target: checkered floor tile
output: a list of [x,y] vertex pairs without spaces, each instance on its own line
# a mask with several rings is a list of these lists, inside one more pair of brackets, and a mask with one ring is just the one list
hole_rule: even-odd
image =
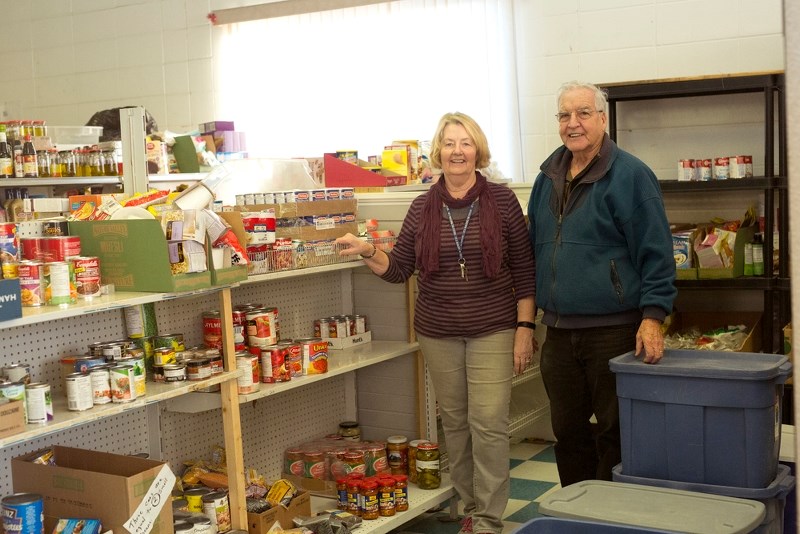
[[[503,517],[504,523],[503,534],[509,534],[522,524],[539,515],[538,510],[538,501],[546,494],[560,488],[552,443],[543,441],[526,441],[512,443],[510,457],[510,498]],[[393,532],[393,534],[457,534],[460,528],[459,522],[450,521],[450,514],[446,509],[425,514],[419,519]]]

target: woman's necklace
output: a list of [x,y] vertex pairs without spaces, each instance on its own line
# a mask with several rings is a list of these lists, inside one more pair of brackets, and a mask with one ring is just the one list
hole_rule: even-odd
[[458,238],[449,206],[443,204],[446,210],[456,246],[459,256],[458,261],[460,268],[462,280],[468,281],[468,275],[465,257],[464,259],[462,249],[463,243],[474,207],[474,206],[478,199],[475,199],[470,205],[465,221],[460,239]]

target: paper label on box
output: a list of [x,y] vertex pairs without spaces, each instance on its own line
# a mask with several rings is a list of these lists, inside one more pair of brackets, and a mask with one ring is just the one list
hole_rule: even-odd
[[164,505],[171,502],[171,494],[176,478],[167,464],[164,464],[139,505],[129,520],[124,523],[124,527],[132,534],[146,534],[151,531]]
[[319,217],[315,219],[315,228],[318,230],[335,229],[335,220],[331,217]]

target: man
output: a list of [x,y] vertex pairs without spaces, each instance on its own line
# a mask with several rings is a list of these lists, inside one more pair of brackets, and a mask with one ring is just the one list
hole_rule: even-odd
[[[616,146],[606,133],[606,94],[593,84],[572,82],[562,85],[557,94],[559,131],[563,144],[541,166],[528,202],[529,233],[534,249],[536,268],[536,305],[544,311],[543,322],[548,328],[541,356],[541,372],[549,399],[557,465],[562,486],[589,479],[611,480],[611,469],[621,461],[619,418],[615,377],[607,362],[615,356],[634,350],[645,362],[655,364],[662,358],[664,345],[661,324],[671,311],[676,292],[674,285],[675,269],[670,231],[657,178],[644,163]],[[589,421],[594,414],[596,425]]]

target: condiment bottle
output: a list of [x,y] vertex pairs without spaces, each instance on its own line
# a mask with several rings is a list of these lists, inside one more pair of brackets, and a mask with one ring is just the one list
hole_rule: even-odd
[[23,173],[23,177],[38,177],[38,159],[36,151],[32,142],[31,134],[25,135],[25,140],[22,149]]

